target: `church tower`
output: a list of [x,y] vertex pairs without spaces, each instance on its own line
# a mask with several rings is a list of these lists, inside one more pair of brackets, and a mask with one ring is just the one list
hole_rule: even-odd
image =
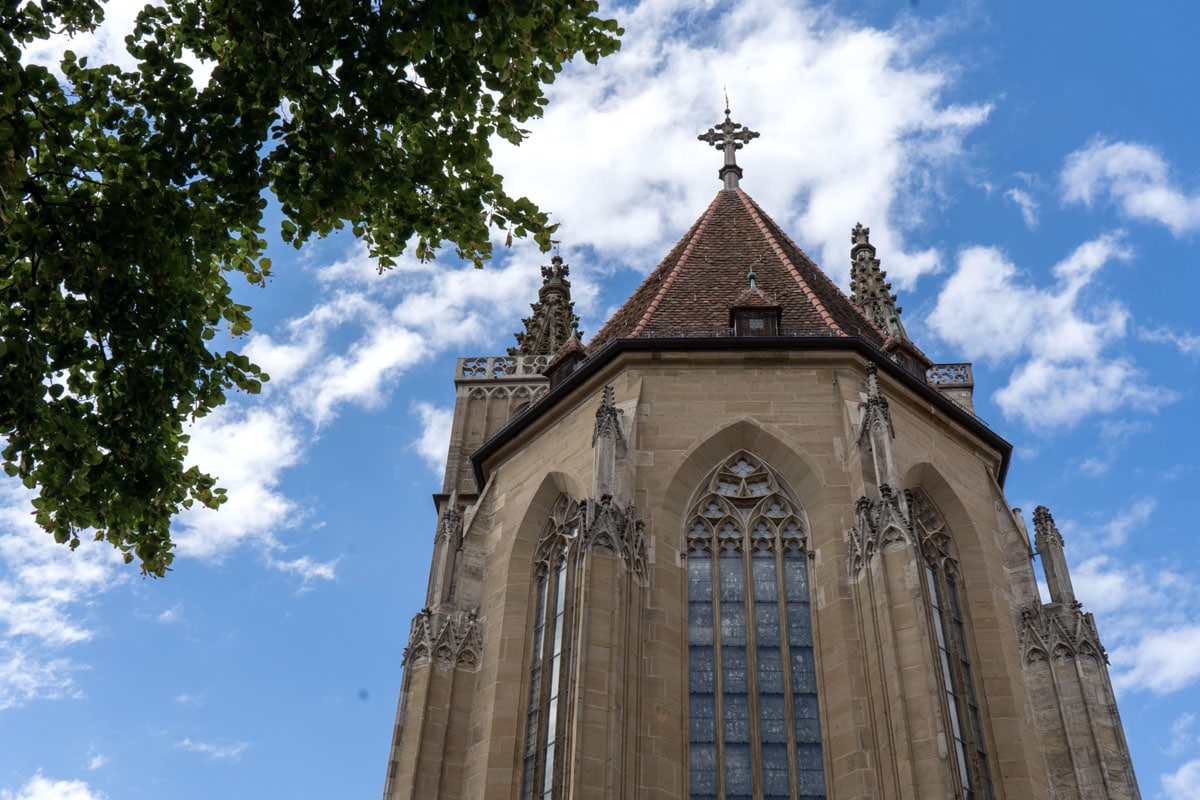
[[[1034,511],[1034,542],[1002,492],[1013,448],[973,414],[970,364],[933,364],[909,337],[865,226],[851,231],[851,290],[846,296],[741,187],[735,151],[759,135],[730,120],[698,137],[724,152],[720,191],[688,232],[585,347],[571,303],[568,266],[556,255],[515,347],[505,356],[459,359],[455,375],[456,403],[425,607],[414,617],[405,654],[397,720],[384,790],[384,800],[929,800],[1140,798],[1094,620],[1074,598],[1061,536],[1045,507]],[[1041,599],[1032,560],[1040,558],[1051,598]]]

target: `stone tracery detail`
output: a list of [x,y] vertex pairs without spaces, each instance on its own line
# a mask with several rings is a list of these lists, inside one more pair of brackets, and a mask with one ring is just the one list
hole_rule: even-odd
[[411,627],[409,641],[404,651],[402,664],[408,668],[431,662],[444,668],[462,666],[474,670],[479,666],[482,647],[481,633],[476,611],[432,611],[426,608],[414,616]]
[[880,488],[880,497],[876,501],[863,496],[856,502],[854,527],[847,533],[848,563],[852,575],[858,575],[873,555],[890,543],[900,541],[913,546],[917,541],[911,509],[912,499],[908,490],[894,491],[885,483]]
[[[688,549],[715,552],[722,550],[763,549],[774,551],[785,549],[807,549],[807,534],[796,507],[769,468],[763,466],[758,458],[744,451],[739,451],[714,473],[707,488],[707,493],[696,505],[695,519],[686,534]],[[743,541],[742,530],[747,532],[747,541]]]

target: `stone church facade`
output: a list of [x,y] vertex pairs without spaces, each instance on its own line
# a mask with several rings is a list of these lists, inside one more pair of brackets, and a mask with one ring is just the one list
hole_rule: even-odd
[[[584,346],[571,303],[567,266],[554,257],[530,317],[509,355],[458,360],[452,433],[426,603],[411,625],[384,800],[556,800],[570,798],[695,800],[1140,798],[1095,623],[1074,598],[1060,534],[1045,507],[1033,512],[1034,537],[1002,494],[1012,447],[973,415],[970,364],[933,364],[909,338],[866,227],[851,231],[851,294],[846,296],[740,187],[735,151],[756,135],[732,122],[726,119],[700,138],[724,150],[723,186],[707,210],[608,323]],[[1040,556],[1051,599],[1043,603],[1031,562]]]

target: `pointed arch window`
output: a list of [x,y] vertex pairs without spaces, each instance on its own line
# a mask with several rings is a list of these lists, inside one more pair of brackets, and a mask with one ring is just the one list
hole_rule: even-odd
[[967,637],[967,627],[960,590],[961,580],[952,540],[943,517],[924,492],[918,489],[911,492],[912,510],[919,547],[925,563],[925,588],[930,607],[950,731],[953,739],[953,756],[962,795],[966,800],[992,800],[994,795]]
[[580,509],[577,503],[562,495],[556,503],[535,551],[533,590],[533,626],[522,770],[521,800],[557,800],[561,795],[562,773],[561,755],[564,751],[569,695],[570,628],[574,610],[574,564],[581,525]]
[[780,800],[825,798],[825,788],[808,577],[807,535],[802,510],[773,471],[758,456],[740,450],[711,473],[687,515],[689,695],[689,797],[693,800]]

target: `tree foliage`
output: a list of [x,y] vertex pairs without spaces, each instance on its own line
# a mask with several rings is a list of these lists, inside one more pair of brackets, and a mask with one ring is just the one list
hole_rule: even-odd
[[[348,225],[385,267],[409,246],[424,260],[446,244],[478,266],[491,254],[490,234],[499,228],[549,246],[548,218],[527,199],[510,197],[490,164],[493,135],[517,143],[525,135],[520,125],[545,105],[544,86],[579,53],[592,63],[619,47],[617,22],[599,18],[593,0],[171,0],[143,9],[126,44],[136,68],[92,63],[67,51],[57,72],[22,60],[22,49],[54,36],[93,30],[103,19],[101,0],[0,0],[0,430],[5,470],[36,490],[36,522],[73,548],[86,530],[112,543],[150,574],[163,575],[173,558],[169,523],[182,507],[220,505],[225,495],[211,476],[186,463],[186,424],[224,402],[229,389],[257,392],[267,376],[227,344],[250,328],[249,308],[231,299],[230,278],[261,284],[270,273],[262,214],[272,196],[282,210],[282,237],[296,246]],[[213,66],[208,82],[193,79],[196,58]]]

